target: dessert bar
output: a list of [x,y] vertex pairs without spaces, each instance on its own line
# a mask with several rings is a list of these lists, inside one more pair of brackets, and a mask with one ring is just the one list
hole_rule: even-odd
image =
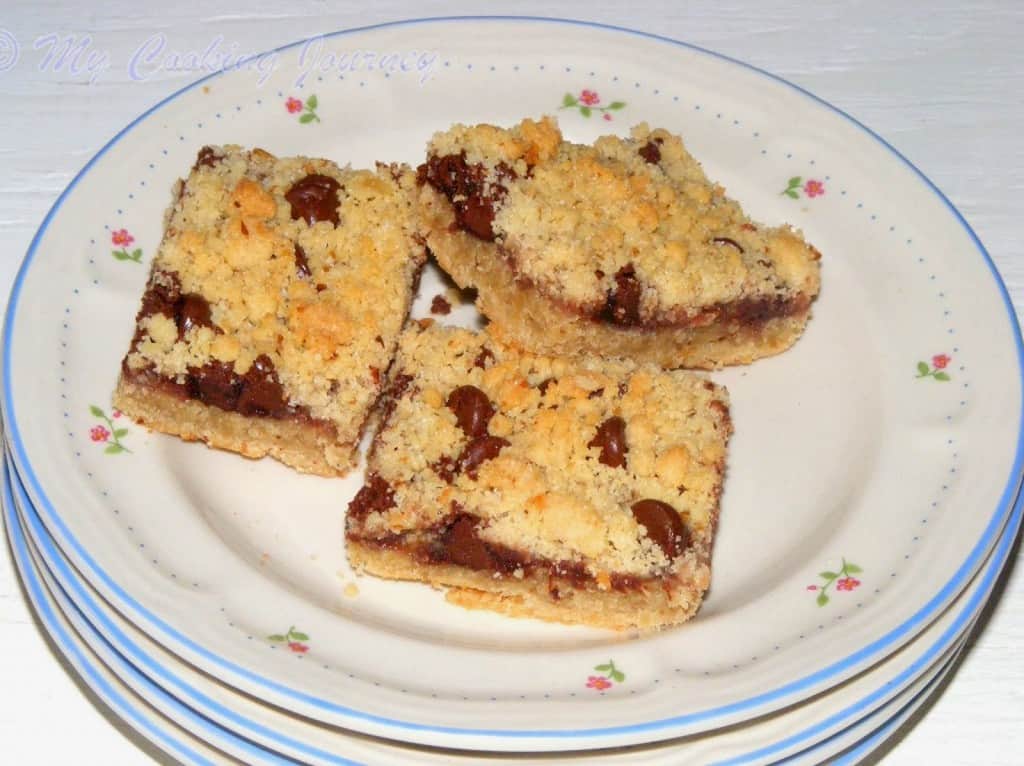
[[752,222],[720,186],[710,182],[678,136],[640,124],[627,139],[606,135],[590,146],[566,143],[552,118],[525,120],[509,130],[489,125],[457,126],[432,138],[426,161],[418,170],[429,249],[460,287],[478,289],[477,307],[492,321],[492,333],[531,351],[555,355],[596,354],[652,362],[664,367],[712,368],[751,361],[787,349],[802,333],[819,286],[819,252],[788,226],[769,227]]
[[301,471],[328,476],[343,474],[353,466],[364,425],[379,394],[425,258],[422,242],[415,234],[413,173],[398,166],[381,166],[375,171],[343,169],[323,159],[277,158],[262,150],[209,146],[202,149],[167,214],[165,234],[156,254],[114,398],[114,405],[147,427],[253,457],[271,456]]
[[726,392],[701,375],[626,361],[570,360],[533,355],[505,345],[488,335],[419,321],[404,330],[389,378],[381,425],[371,448],[365,484],[349,505],[346,529],[349,560],[356,569],[381,577],[420,581],[447,588],[447,599],[459,605],[548,620],[618,629],[651,629],[685,621],[697,611],[710,580],[710,560],[731,425]]

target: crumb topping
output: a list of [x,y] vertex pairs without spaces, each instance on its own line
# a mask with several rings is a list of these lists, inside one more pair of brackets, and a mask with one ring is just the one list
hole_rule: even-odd
[[[474,187],[475,194],[490,205],[488,226],[500,254],[507,258],[520,277],[559,301],[577,305],[595,317],[617,324],[672,324],[694,319],[711,307],[752,300],[782,303],[798,296],[813,297],[819,291],[819,253],[789,226],[765,227],[752,223],[721,186],[710,182],[678,136],[642,123],[633,128],[628,139],[605,135],[592,146],[565,143],[553,118],[526,120],[508,130],[489,125],[458,126],[434,136],[428,147],[429,158],[459,157],[470,167],[481,167],[484,176]],[[466,202],[456,194],[451,200],[457,209]],[[622,279],[631,280],[623,297]],[[488,189],[500,187],[500,194],[489,194]]]
[[364,412],[378,394],[380,372],[386,369],[412,296],[411,280],[424,261],[423,248],[415,242],[413,175],[407,168],[381,167],[376,172],[340,168],[326,160],[302,158],[279,159],[264,151],[227,147],[204,147],[169,214],[166,233],[155,258],[149,285],[183,296],[190,318],[176,320],[165,312],[140,313],[136,344],[127,359],[128,369],[151,369],[163,376],[183,380],[190,370],[225,364],[241,377],[256,363],[275,371],[289,405],[304,408],[312,417],[336,423],[348,437],[353,412]]
[[[487,335],[421,322],[406,329],[400,341],[391,380],[400,380],[371,453],[365,514],[350,514],[349,524],[365,535],[413,534],[443,525],[453,512],[481,520],[476,534],[484,541],[549,561],[582,563],[594,577],[616,574],[648,576],[666,571],[689,539],[709,540],[720,493],[727,437],[731,431],[726,392],[701,375],[620,361],[572,361],[531,355],[503,346]],[[682,534],[664,513],[661,503],[676,513]]]

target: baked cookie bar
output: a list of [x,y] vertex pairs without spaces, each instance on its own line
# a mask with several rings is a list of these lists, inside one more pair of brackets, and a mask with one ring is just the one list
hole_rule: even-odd
[[458,125],[430,140],[427,160],[418,170],[429,248],[459,286],[478,288],[478,308],[493,322],[492,333],[535,352],[552,354],[622,356],[667,367],[709,368],[747,362],[787,349],[803,331],[819,287],[819,252],[788,226],[768,227],[751,222],[720,186],[710,182],[678,136],[640,124],[627,139],[606,135],[589,147],[565,142],[552,118],[537,122],[527,119],[511,129]]
[[155,258],[114,398],[114,405],[148,427],[254,458],[269,455],[303,472],[332,476],[350,470],[366,419],[379,394],[425,258],[422,242],[414,233],[414,174],[399,167],[381,167],[374,171],[343,169],[323,159],[276,158],[265,151],[226,147],[204,147],[167,214],[165,234]]
[[624,361],[570,360],[532,355],[506,346],[487,335],[454,328],[441,328],[424,319],[404,331],[389,379],[382,424],[371,449],[366,483],[349,505],[346,530],[349,561],[358,570],[383,577],[420,581],[448,588],[447,599],[459,605],[554,621],[622,629],[651,629],[681,622],[694,615],[709,584],[711,547],[716,525],[730,423],[726,391],[699,375]]

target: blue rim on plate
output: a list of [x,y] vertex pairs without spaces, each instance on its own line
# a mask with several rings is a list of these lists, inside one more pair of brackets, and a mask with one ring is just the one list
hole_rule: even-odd
[[[22,486],[18,476],[8,465],[5,458],[3,466],[4,484],[3,493],[9,526],[22,534],[22,516],[29,527],[31,543],[41,555],[46,566],[81,616],[95,629],[98,640],[112,647],[128,666],[124,670],[149,688],[159,689],[165,699],[187,711],[192,721],[201,723],[215,737],[231,736],[237,729],[224,730],[219,723],[209,721],[208,712],[198,712],[178,695],[168,697],[164,686],[155,685],[151,679],[155,677],[170,683],[192,700],[198,700],[200,711],[212,708],[243,730],[277,742],[286,749],[317,757],[322,761],[343,764],[355,763],[278,733],[212,700],[180,679],[141,650],[106,617],[83,586],[45,530]],[[960,614],[915,662],[880,688],[823,720],[772,744],[717,763],[727,766],[764,761],[800,745],[824,731],[840,725],[846,727],[786,758],[806,755],[860,723],[860,715],[891,688],[908,684],[921,675],[968,630],[990,594],[1009,556],[1024,514],[1024,493],[1020,493],[1015,503],[1013,514],[979,581],[977,590],[965,604],[959,606]],[[927,698],[938,677],[915,696],[915,700]],[[871,715],[893,703],[886,701],[864,715]],[[21,509],[20,515],[11,510],[16,506]],[[898,717],[905,707],[901,707],[893,717]],[[12,490],[19,500],[13,501]]]
[[[508,730],[429,725],[372,714],[301,692],[269,679],[212,652],[188,638],[155,615],[117,585],[71,534],[48,498],[29,462],[14,409],[11,375],[12,331],[22,286],[42,238],[67,197],[98,160],[136,126],[182,94],[224,73],[217,71],[183,87],[135,118],[94,155],[59,196],[34,236],[15,279],[7,309],[3,337],[3,406],[7,423],[7,439],[19,473],[27,481],[48,524],[55,526],[60,538],[111,591],[169,638],[222,669],[257,685],[328,713],[403,730],[486,737],[568,739],[653,731],[686,724],[709,722],[792,696],[877,657],[906,636],[917,632],[937,615],[942,606],[961,591],[997,538],[1011,509],[1024,467],[1024,386],[1013,465],[997,505],[976,545],[948,581],[912,616],[871,643],[820,670],[745,699],[695,712],[636,724],[562,730]],[[930,189],[961,225],[990,271],[994,283],[1001,296],[1014,340],[1018,370],[1024,380],[1024,341],[1009,294],[991,258],[973,230],[944,194],[915,166],[893,146],[850,115],[804,89],[766,71],[733,58],[660,35],[609,25],[575,20],[524,16],[455,16],[406,20],[344,30],[316,37],[330,39],[384,28],[458,22],[555,24],[605,30],[643,38],[707,55],[756,73],[786,87],[834,113],[874,139]],[[302,39],[267,52],[280,52],[304,44]]]
[[[158,727],[138,712],[134,703],[126,698],[97,671],[92,660],[85,655],[53,613],[53,608],[36,574],[28,552],[26,538],[13,507],[6,460],[3,467],[3,508],[8,537],[14,560],[36,614],[50,636],[87,684],[116,714],[149,740],[166,752],[185,759],[192,764],[214,764],[206,758]],[[182,713],[190,716],[194,724],[206,726],[206,722],[201,717],[184,708]],[[154,685],[152,693],[164,696],[169,704],[175,704],[175,700]],[[140,683],[150,686],[144,678],[140,677]]]

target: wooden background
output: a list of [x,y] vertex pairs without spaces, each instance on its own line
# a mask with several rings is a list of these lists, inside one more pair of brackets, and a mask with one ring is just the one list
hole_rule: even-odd
[[[795,82],[859,119],[893,144],[944,191],[972,225],[998,265],[1019,313],[1024,304],[1024,263],[1021,198],[1024,188],[1024,4],[1018,0],[967,2],[736,0],[689,2],[678,0],[486,3],[395,1],[334,4],[310,0],[192,3],[110,0],[92,7],[66,0],[27,3],[5,0],[0,9],[0,293],[5,297],[32,235],[55,198],[92,154],[133,117],[202,73],[156,73],[142,82],[130,79],[127,64],[133,52],[154,33],[166,34],[169,49],[202,51],[218,34],[241,50],[256,51],[337,29],[421,16],[504,13],[586,19],[664,34],[738,58]],[[113,719],[60,662],[30,613],[5,548],[0,555],[0,748],[6,763],[143,763],[162,758]],[[1021,764],[1024,760],[1024,579],[1019,549],[960,666],[937,698],[887,746],[880,760],[887,764]],[[46,60],[48,35],[60,38],[90,39],[89,49],[107,65],[93,77]],[[12,37],[21,49],[17,63],[11,63]]]

